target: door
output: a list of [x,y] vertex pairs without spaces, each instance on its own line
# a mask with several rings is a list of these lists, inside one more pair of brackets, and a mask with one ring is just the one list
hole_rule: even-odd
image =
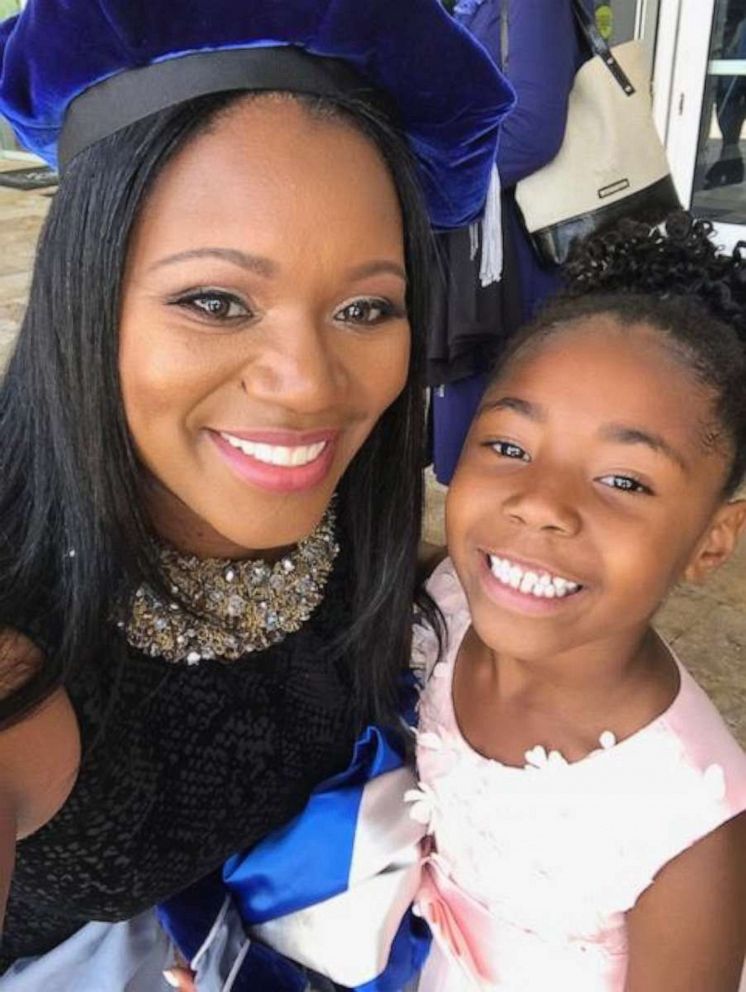
[[746,236],[746,0],[663,0],[666,15],[675,34],[667,120],[658,119],[663,129],[672,170],[682,201],[697,216],[715,222],[719,242],[728,249]]

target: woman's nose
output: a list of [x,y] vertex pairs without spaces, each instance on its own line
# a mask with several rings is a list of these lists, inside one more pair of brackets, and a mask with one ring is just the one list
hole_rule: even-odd
[[279,330],[271,345],[256,358],[248,363],[242,374],[243,389],[254,399],[270,401],[296,413],[309,416],[330,411],[339,403],[347,388],[350,376],[342,355],[336,347],[331,334],[308,321],[287,330]]

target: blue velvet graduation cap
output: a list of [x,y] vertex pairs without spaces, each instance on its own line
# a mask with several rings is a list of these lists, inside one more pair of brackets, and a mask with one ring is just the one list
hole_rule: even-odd
[[498,124],[513,104],[513,93],[482,47],[446,13],[439,0],[29,0],[21,13],[0,24],[0,113],[9,121],[22,145],[61,169],[81,150],[116,130],[163,108],[212,91],[278,89],[329,95],[352,94],[373,102],[385,100],[414,151],[432,222],[438,228],[458,227],[473,221],[484,207],[495,156]]

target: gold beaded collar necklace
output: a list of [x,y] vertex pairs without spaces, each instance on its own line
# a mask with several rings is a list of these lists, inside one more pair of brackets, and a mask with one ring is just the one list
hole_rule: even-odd
[[145,654],[172,662],[196,665],[203,660],[234,661],[251,652],[262,651],[300,629],[322,601],[325,588],[339,550],[335,534],[336,513],[331,505],[316,529],[299,543],[295,550],[272,565],[260,560],[236,561],[221,559],[201,559],[166,546],[158,548],[159,562],[164,581],[174,598],[168,602],[146,583],[139,587],[133,598],[128,619],[120,620],[118,624],[130,645]]

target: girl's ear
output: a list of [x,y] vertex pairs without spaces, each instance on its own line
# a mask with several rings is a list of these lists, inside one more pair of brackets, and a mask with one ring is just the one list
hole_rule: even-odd
[[702,583],[731,556],[737,544],[739,537],[746,529],[746,500],[737,500],[723,505],[716,513],[706,533],[699,543],[684,571],[684,578],[691,583]]

